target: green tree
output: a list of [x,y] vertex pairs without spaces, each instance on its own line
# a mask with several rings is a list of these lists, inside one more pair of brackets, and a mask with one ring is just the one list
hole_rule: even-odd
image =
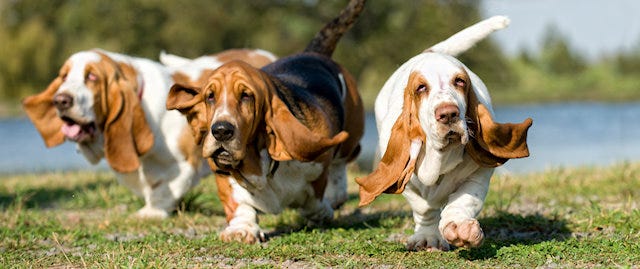
[[[179,1],[159,0],[21,0],[17,1],[0,1],[0,41],[0,78],[0,98],[13,100],[41,91],[57,73],[59,68],[72,53],[93,48],[99,48],[127,54],[155,59],[162,50],[188,57],[214,53],[228,48],[249,47],[266,49],[282,56],[301,51],[322,25],[334,17],[347,0],[302,1],[296,0],[262,0],[248,1],[226,0],[183,0]],[[367,103],[371,104],[384,82],[399,65],[426,48],[481,19],[477,1],[406,0],[402,1],[369,1],[359,20],[340,42],[333,57],[349,69],[358,79],[361,91]],[[506,61],[495,44],[489,40],[463,55],[462,59],[490,85],[514,80]]]
[[540,63],[543,69],[548,72],[554,74],[575,74],[583,72],[587,66],[586,60],[573,50],[570,46],[569,43],[563,35],[559,32],[555,26],[551,25],[547,27],[545,36],[543,38],[543,48],[540,57]]

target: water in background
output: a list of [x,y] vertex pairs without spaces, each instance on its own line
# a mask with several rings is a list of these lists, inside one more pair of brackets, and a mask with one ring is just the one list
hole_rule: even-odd
[[[589,165],[606,165],[623,161],[640,161],[640,123],[640,103],[611,104],[591,103],[565,103],[559,104],[500,107],[495,109],[497,120],[501,122],[520,122],[529,116],[535,121],[529,131],[528,141],[531,156],[525,159],[511,160],[498,169],[498,173],[524,173],[540,171],[550,168]],[[108,169],[104,161],[96,166],[90,165],[80,154],[76,153],[75,144],[67,143],[55,148],[47,149],[33,125],[25,118],[0,120],[0,174],[83,169]],[[370,169],[377,142],[377,133],[373,114],[367,114],[365,136],[362,141],[362,153],[358,160],[358,165],[364,169]]]

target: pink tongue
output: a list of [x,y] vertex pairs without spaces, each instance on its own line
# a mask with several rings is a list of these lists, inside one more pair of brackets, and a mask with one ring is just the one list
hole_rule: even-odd
[[66,137],[71,138],[76,138],[79,134],[81,130],[81,129],[80,125],[76,124],[71,124],[73,125],[68,124],[64,124],[61,129],[61,131]]

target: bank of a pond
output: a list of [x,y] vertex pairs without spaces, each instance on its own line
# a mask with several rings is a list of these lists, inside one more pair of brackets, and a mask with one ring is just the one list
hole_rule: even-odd
[[[498,173],[526,173],[540,171],[551,168],[593,165],[609,165],[613,163],[627,161],[640,161],[640,126],[637,122],[640,117],[640,103],[559,103],[555,104],[508,106],[495,108],[497,120],[503,122],[519,122],[530,116],[535,121],[529,132],[528,138],[531,156],[524,159],[511,160],[504,166],[498,169]],[[0,174],[68,170],[108,169],[103,160],[98,166],[92,166],[77,152],[73,143],[65,143],[58,147],[47,149],[32,124],[25,118],[0,119]],[[357,164],[364,170],[371,169],[372,161],[377,143],[377,133],[373,113],[367,113],[365,135],[361,142],[363,150]]]

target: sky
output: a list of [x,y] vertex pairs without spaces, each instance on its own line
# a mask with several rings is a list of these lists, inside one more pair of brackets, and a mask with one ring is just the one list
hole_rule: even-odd
[[640,0],[483,0],[481,6],[485,18],[495,15],[506,15],[512,20],[509,27],[494,34],[494,37],[508,54],[514,55],[523,48],[535,52],[539,50],[545,31],[551,26],[556,27],[559,32],[567,37],[570,47],[592,60],[608,53],[636,48],[640,48]]

